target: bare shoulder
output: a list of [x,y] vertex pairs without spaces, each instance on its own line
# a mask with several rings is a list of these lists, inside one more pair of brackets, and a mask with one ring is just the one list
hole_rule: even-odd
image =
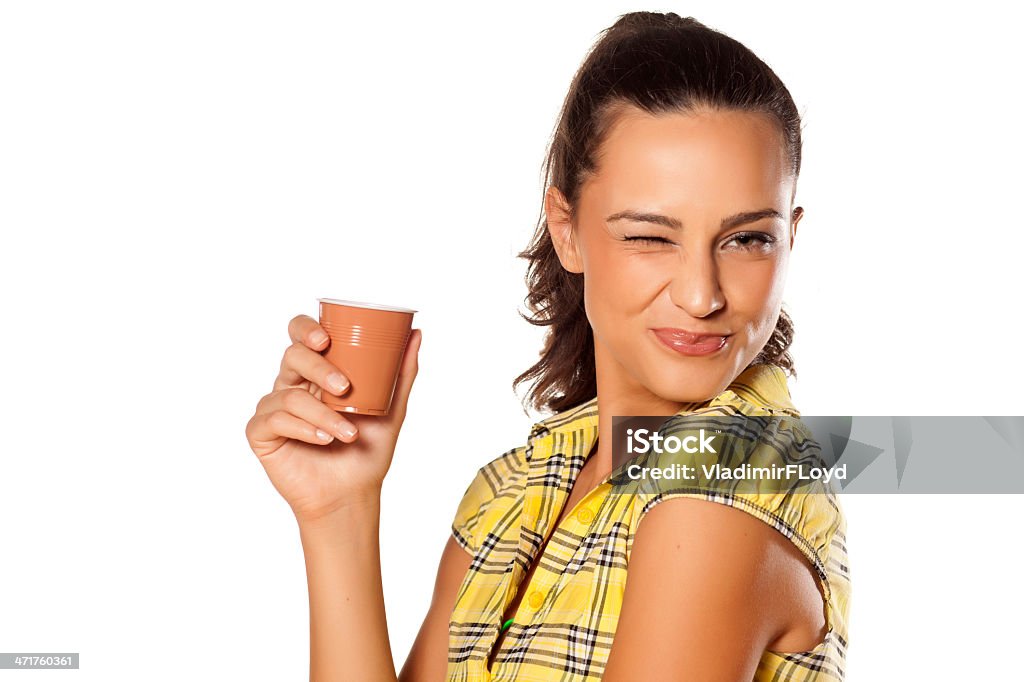
[[[625,680],[640,672],[666,681],[688,679],[681,671],[708,680],[752,679],[764,650],[800,651],[812,648],[824,637],[824,603],[813,568],[791,541],[764,521],[738,508],[697,497],[672,496],[649,508],[637,528],[629,560],[628,577],[618,626],[606,670],[607,681]],[[654,633],[671,633],[672,646],[667,646],[663,637],[651,638]]]
[[812,565],[791,540],[764,521],[739,508],[694,497],[678,497],[665,500],[648,511],[646,522],[648,537],[641,547],[664,547],[673,543],[702,550],[693,556],[676,558],[687,563],[706,561],[708,565],[693,570],[714,570],[715,575],[721,574],[723,583],[739,590],[749,602],[759,604],[768,620],[776,621],[777,634],[766,647],[774,651],[804,651],[817,645],[824,637],[826,626],[824,596],[820,581]]

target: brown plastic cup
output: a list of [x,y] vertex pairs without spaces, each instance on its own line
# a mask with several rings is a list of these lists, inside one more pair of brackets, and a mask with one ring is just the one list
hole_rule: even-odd
[[386,416],[390,409],[404,352],[411,333],[413,317],[416,310],[385,305],[325,298],[319,298],[319,322],[330,337],[329,347],[321,353],[327,360],[340,369],[350,382],[350,387],[341,397],[322,389],[322,401],[337,411],[380,416]]

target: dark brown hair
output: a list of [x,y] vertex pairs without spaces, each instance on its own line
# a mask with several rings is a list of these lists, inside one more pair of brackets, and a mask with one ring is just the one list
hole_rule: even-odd
[[[802,149],[800,116],[787,88],[770,68],[743,44],[690,18],[671,13],[635,12],[621,15],[613,25],[602,32],[574,76],[564,102],[543,165],[545,192],[550,185],[559,188],[574,212],[584,180],[595,170],[595,155],[621,109],[631,105],[651,114],[695,111],[699,109],[737,110],[767,115],[779,126],[794,180],[799,175]],[[558,412],[597,396],[593,332],[585,313],[583,275],[563,269],[549,235],[542,202],[541,216],[530,245],[517,256],[528,260],[526,302],[532,314],[522,316],[533,325],[549,327],[538,361],[513,381],[513,391],[525,381],[534,381],[528,401],[536,410]],[[750,365],[774,363],[795,376],[794,362],[788,351],[795,331],[789,315],[782,309],[774,333]]]

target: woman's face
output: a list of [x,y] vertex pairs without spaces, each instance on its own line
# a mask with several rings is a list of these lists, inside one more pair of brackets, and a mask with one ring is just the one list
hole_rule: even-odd
[[583,185],[575,219],[570,221],[562,195],[555,188],[549,191],[547,205],[548,224],[563,266],[584,275],[586,313],[594,331],[599,390],[613,382],[633,394],[651,393],[663,400],[682,403],[706,401],[722,392],[762,349],[771,336],[779,316],[789,257],[802,209],[793,217],[792,200],[795,180],[789,176],[781,134],[769,118],[747,113],[712,111],[696,115],[674,114],[653,116],[632,107],[619,116],[599,152],[596,171]]

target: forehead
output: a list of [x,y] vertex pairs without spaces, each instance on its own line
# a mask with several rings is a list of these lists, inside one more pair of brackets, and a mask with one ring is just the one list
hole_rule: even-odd
[[791,186],[785,149],[779,127],[766,115],[732,111],[710,110],[694,114],[672,113],[652,115],[631,107],[617,116],[597,154],[596,171],[587,183],[599,188],[601,197],[609,201],[650,201],[669,208],[666,202],[681,205],[738,205],[741,210],[751,208],[751,202],[775,202],[788,195]]

